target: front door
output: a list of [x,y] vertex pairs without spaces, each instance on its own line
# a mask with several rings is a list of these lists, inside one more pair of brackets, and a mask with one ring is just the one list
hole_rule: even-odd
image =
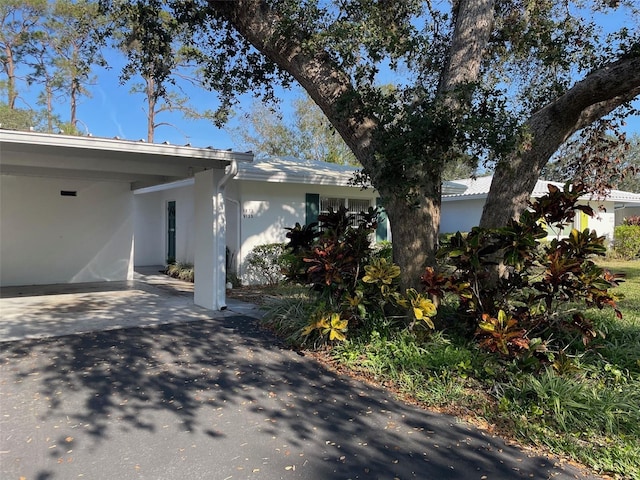
[[167,209],[167,263],[171,263],[175,262],[176,256],[176,201],[169,201]]

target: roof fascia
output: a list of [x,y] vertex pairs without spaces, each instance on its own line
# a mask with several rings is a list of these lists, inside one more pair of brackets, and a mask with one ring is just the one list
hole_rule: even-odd
[[127,154],[159,155],[165,157],[186,158],[204,160],[228,161],[253,162],[253,154],[210,148],[199,148],[166,144],[154,144],[141,141],[134,141],[118,139],[112,139],[97,137],[87,137],[7,130],[0,129],[0,143],[9,143],[70,148],[91,151],[99,150]]

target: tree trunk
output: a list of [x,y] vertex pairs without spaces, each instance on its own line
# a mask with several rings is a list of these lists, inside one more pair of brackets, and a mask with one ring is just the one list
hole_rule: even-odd
[[475,82],[478,77],[483,56],[493,26],[494,10],[494,0],[459,0],[458,5],[453,36],[449,51],[447,64],[442,73],[439,88],[439,92],[449,92],[462,85]]
[[53,92],[51,84],[51,80],[47,79],[45,87],[46,103],[47,127],[47,133],[53,133],[53,105],[52,107]]
[[5,45],[5,71],[7,75],[7,103],[10,110],[13,110],[15,107],[15,102],[17,97],[16,84],[15,65],[13,55],[13,51],[10,45]]
[[74,78],[71,80],[70,99],[70,123],[75,129],[77,121],[76,117],[77,113],[77,98],[80,87],[78,78]]
[[[321,50],[311,52],[303,46],[303,39],[297,37],[281,38],[277,26],[282,19],[263,2],[252,0],[238,0],[233,2],[209,2],[210,6],[224,16],[242,36],[267,57],[294,77],[321,109],[361,163],[383,198],[392,230],[394,258],[403,271],[402,280],[404,287],[419,285],[419,279],[426,265],[434,265],[440,219],[441,189],[441,164],[434,173],[433,161],[425,162],[421,171],[411,173],[419,178],[417,190],[419,206],[415,207],[403,196],[393,192],[394,180],[379,176],[379,158],[375,139],[380,127],[376,118],[368,113],[349,77],[332,59],[331,55]],[[468,104],[469,97],[461,98],[457,88],[477,81],[482,57],[492,26],[494,0],[461,0],[458,10],[458,19],[447,66],[441,77],[439,93],[446,106],[460,116]]]
[[438,243],[438,237],[441,207],[440,203],[441,185],[438,175],[433,175],[423,187],[423,199],[419,206],[413,206],[408,203],[405,198],[394,196],[390,193],[386,196],[384,191],[379,191],[385,198],[385,209],[392,227],[393,254],[395,263],[400,267],[403,274],[400,279],[400,286],[402,290],[412,287],[420,290],[420,278],[426,266],[435,265],[435,254]]
[[[394,195],[392,182],[380,174],[379,163],[390,160],[381,157],[379,147],[386,142],[377,118],[367,106],[348,75],[328,51],[310,49],[304,29],[283,37],[277,26],[284,20],[269,2],[254,0],[210,1],[209,6],[260,52],[297,80],[321,109],[354,153],[385,200],[393,235],[395,259],[404,271],[407,285],[415,284],[425,264],[433,263],[440,215],[440,174],[419,186],[420,207],[413,209],[403,195]],[[498,166],[482,219],[484,226],[502,225],[522,210],[543,165],[569,135],[640,93],[640,52],[636,51],[622,59],[594,72],[577,84],[565,95],[535,114],[526,124],[520,153],[514,153],[510,161]],[[493,26],[495,0],[460,0],[454,3],[454,28],[445,66],[441,72],[437,95],[451,119],[451,125],[467,113],[473,87],[479,79],[481,65]],[[419,175],[431,175],[430,167],[435,161],[423,165]],[[444,138],[441,145],[449,145]]]
[[156,104],[156,98],[154,85],[154,81],[152,77],[148,77],[145,79],[146,83],[147,107],[147,143],[154,143],[155,122]]

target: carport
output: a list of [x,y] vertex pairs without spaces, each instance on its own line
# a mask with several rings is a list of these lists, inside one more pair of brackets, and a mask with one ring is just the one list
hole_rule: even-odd
[[0,343],[31,338],[43,338],[135,327],[145,327],[169,324],[185,323],[235,315],[258,317],[260,313],[255,305],[232,299],[228,300],[228,309],[216,312],[194,304],[193,299],[194,284],[168,277],[153,267],[137,267],[132,280],[122,281],[0,287]]
[[196,304],[208,309],[219,310],[226,308],[225,289],[225,217],[223,195],[226,183],[237,171],[237,162],[252,162],[252,154],[208,148],[198,148],[113,139],[0,130],[0,286],[79,284],[132,281],[134,277],[134,239],[133,190],[194,177],[196,186],[195,223],[195,260],[196,280],[194,298]]

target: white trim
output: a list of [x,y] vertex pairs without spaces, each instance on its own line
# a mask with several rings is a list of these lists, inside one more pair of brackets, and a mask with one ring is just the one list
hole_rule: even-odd
[[142,194],[158,192],[187,186],[191,186],[195,183],[193,177],[185,179],[176,181],[163,184],[155,185],[147,187],[139,188],[133,191],[134,194]]
[[111,152],[134,153],[149,155],[158,155],[174,157],[186,157],[194,159],[252,161],[253,153],[240,153],[211,147],[203,148],[165,144],[157,144],[114,138],[90,137],[18,131],[0,129],[0,142],[8,143],[92,150],[102,150]]

